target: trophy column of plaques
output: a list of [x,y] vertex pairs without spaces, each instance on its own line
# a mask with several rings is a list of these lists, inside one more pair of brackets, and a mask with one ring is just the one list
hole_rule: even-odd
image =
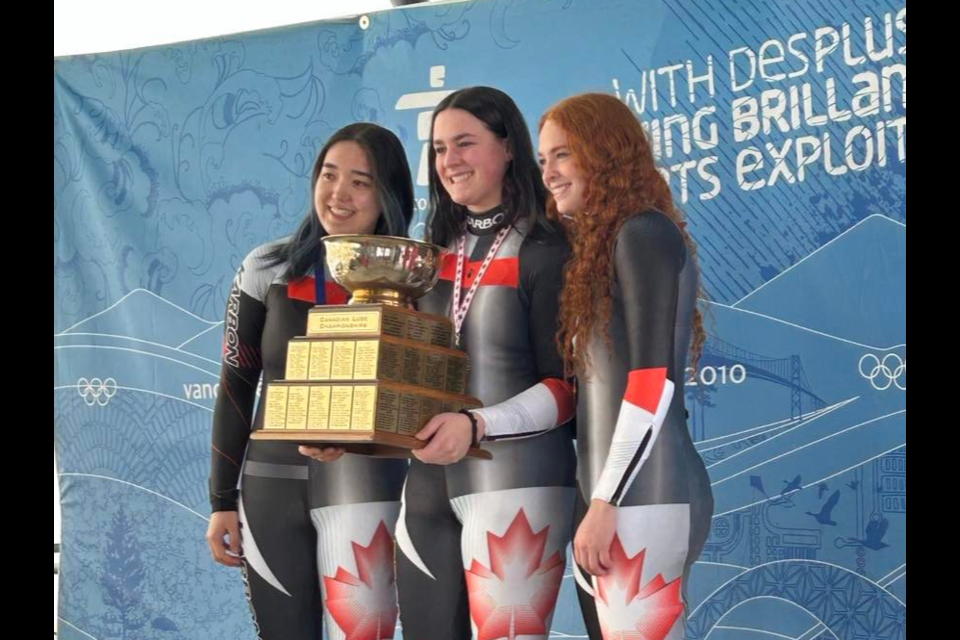
[[[480,401],[466,395],[470,365],[467,353],[453,348],[453,328],[451,320],[412,310],[412,297],[421,295],[435,284],[438,273],[435,259],[428,275],[428,287],[390,284],[403,278],[412,279],[406,271],[417,265],[410,255],[381,262],[390,254],[407,249],[423,254],[431,245],[381,236],[332,236],[325,239],[328,267],[336,280],[353,294],[350,305],[315,306],[309,313],[306,334],[289,342],[284,380],[267,384],[263,427],[251,436],[256,439],[291,441],[307,444],[335,444],[357,454],[406,456],[425,444],[414,437],[436,414],[480,407]],[[489,459],[489,452],[472,448],[470,455]],[[374,287],[371,281],[378,272],[381,276]]]

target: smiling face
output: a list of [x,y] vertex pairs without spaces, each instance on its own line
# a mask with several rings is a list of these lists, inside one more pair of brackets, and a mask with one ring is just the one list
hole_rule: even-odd
[[435,156],[435,170],[442,185],[454,202],[463,206],[472,212],[488,211],[502,203],[504,177],[512,157],[506,140],[500,139],[480,120],[465,110],[450,108],[438,113],[434,121],[432,142]]
[[358,143],[350,141],[341,141],[332,146],[324,158],[314,192],[314,205],[321,223],[328,234],[371,234],[375,230],[381,211],[375,180],[367,154]]
[[547,120],[541,129],[539,139],[539,158],[542,170],[543,181],[555,203],[557,211],[562,215],[572,217],[584,213],[584,208],[588,181],[586,175],[579,166],[571,153],[567,134],[554,120]]

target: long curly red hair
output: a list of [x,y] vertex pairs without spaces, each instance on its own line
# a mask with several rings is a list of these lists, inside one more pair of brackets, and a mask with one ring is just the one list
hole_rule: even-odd
[[[575,349],[575,344],[586,345],[595,331],[599,329],[610,346],[609,325],[612,310],[613,254],[616,238],[623,224],[632,217],[657,209],[669,216],[680,228],[687,246],[689,259],[696,260],[696,247],[687,230],[683,214],[674,204],[668,184],[657,168],[649,141],[640,123],[628,107],[614,96],[591,93],[568,98],[551,107],[540,120],[540,130],[548,120],[558,125],[567,133],[569,149],[573,159],[587,178],[584,209],[589,215],[560,216],[552,197],[548,198],[547,213],[549,218],[560,221],[567,227],[572,246],[572,256],[565,275],[565,283],[561,296],[560,326],[557,339],[567,374],[589,375],[590,363],[585,349]],[[697,308],[692,322],[691,361],[695,368],[705,341],[705,333],[702,314]]]

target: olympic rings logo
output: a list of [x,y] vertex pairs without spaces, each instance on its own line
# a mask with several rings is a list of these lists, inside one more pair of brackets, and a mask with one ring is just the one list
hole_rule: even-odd
[[870,382],[874,389],[881,391],[889,389],[893,386],[906,392],[906,358],[901,358],[897,353],[888,353],[882,359],[873,354],[866,354],[859,360],[859,372],[862,377]]
[[86,404],[92,407],[96,405],[103,407],[107,405],[117,392],[117,383],[115,379],[109,378],[102,380],[98,378],[94,378],[89,380],[85,378],[80,378],[77,383],[77,387],[79,394]]

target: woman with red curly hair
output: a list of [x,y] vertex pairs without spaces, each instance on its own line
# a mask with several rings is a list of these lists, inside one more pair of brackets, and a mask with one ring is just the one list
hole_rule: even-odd
[[688,353],[695,363],[704,342],[703,321],[696,305],[699,278],[693,241],[659,171],[641,125],[630,110],[612,95],[586,94],[563,100],[547,111],[540,122],[540,156],[544,182],[549,192],[548,215],[565,224],[573,248],[561,300],[558,340],[567,372],[579,376],[578,421],[578,504],[574,548],[579,595],[591,640],[641,637],[647,640],[682,640],[684,634],[685,587],[691,565],[703,549],[710,529],[713,501],[707,472],[687,430],[683,388]]

